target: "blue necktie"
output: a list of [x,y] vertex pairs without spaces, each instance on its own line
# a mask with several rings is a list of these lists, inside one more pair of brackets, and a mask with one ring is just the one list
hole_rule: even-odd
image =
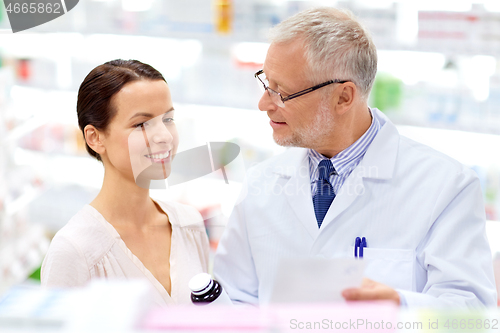
[[336,172],[330,160],[322,160],[319,164],[318,168],[319,174],[319,178],[317,184],[317,191],[313,198],[313,201],[318,227],[320,227],[327,212],[331,204],[335,197],[335,194],[332,186],[329,180],[330,175]]

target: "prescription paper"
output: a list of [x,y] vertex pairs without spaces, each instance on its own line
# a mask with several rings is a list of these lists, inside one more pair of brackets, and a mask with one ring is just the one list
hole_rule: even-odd
[[283,258],[278,265],[270,302],[273,303],[286,303],[309,302],[313,303],[324,302],[344,302],[341,292],[347,288],[360,287],[362,282],[365,265],[364,261],[354,258],[325,258],[316,257],[312,258]]

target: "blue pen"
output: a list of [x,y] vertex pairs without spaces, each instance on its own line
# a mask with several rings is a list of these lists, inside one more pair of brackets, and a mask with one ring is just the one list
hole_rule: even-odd
[[358,258],[358,248],[361,244],[361,239],[362,238],[358,237],[355,239],[354,256],[356,258]]
[[362,237],[361,244],[360,243],[359,257],[362,258],[363,258],[363,248],[366,248],[367,246],[366,242],[366,238],[364,237]]
[[[355,241],[354,254],[355,258],[363,258],[363,248],[366,248],[367,246],[366,239],[365,237],[359,238],[361,237],[356,237]],[[358,248],[359,250],[359,257],[358,254]]]

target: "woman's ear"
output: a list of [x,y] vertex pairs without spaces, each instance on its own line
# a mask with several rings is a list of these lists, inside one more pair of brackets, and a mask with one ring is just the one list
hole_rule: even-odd
[[104,134],[98,130],[92,125],[87,125],[84,129],[84,135],[88,146],[93,150],[100,155],[101,155],[105,152],[104,139]]

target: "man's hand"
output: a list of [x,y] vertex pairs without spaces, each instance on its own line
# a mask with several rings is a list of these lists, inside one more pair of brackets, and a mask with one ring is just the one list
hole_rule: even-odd
[[378,282],[365,278],[364,277],[362,284],[360,288],[351,288],[343,290],[342,295],[347,301],[362,300],[389,300],[394,301],[398,305],[400,305],[400,300],[399,293],[395,290],[390,287]]

